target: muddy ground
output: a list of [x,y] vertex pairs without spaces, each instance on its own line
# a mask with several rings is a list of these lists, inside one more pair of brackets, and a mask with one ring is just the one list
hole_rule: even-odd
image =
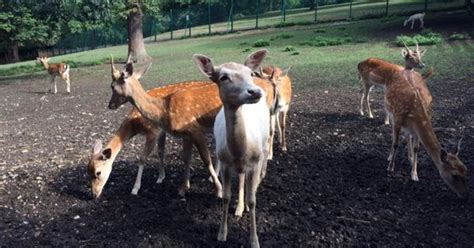
[[[155,184],[158,174],[158,160],[155,154],[145,170],[141,189],[137,197],[130,194],[137,169],[136,162],[144,143],[144,137],[135,137],[118,156],[109,181],[99,202],[91,200],[86,166],[94,141],[99,138],[106,141],[117,128],[131,106],[127,105],[116,111],[109,111],[106,106],[110,96],[106,65],[86,71],[92,80],[76,77],[70,96],[64,93],[64,84],[60,82],[58,95],[45,94],[49,78],[45,75],[6,80],[0,82],[0,194],[0,245],[7,247],[34,246],[105,246],[210,247],[218,246],[233,247],[248,246],[248,214],[239,221],[232,217],[227,243],[220,243],[216,240],[221,211],[221,201],[215,198],[206,170],[195,154],[193,161],[191,188],[184,202],[176,195],[182,176],[179,140],[170,138],[167,143],[167,177],[162,185]],[[388,176],[386,170],[391,134],[390,128],[383,123],[381,90],[374,92],[373,108],[377,117],[372,120],[360,116],[357,111],[358,88],[355,84],[342,87],[304,87],[296,82],[288,126],[289,153],[282,154],[277,143],[274,161],[270,162],[267,176],[259,189],[257,197],[258,231],[261,244],[266,247],[351,246],[369,246],[472,247],[474,243],[474,201],[472,196],[467,202],[460,201],[445,185],[425,151],[421,149],[419,161],[419,182],[412,182],[409,177],[410,168],[404,142],[399,151],[395,175]],[[470,71],[466,81],[448,77],[430,82],[430,87],[435,98],[434,111],[434,126],[443,145],[450,147],[463,136],[463,148],[460,157],[472,172],[474,148],[474,71]],[[469,188],[474,188],[474,181],[470,172]],[[102,79],[106,87],[93,87]],[[71,74],[86,73],[83,69],[76,69]]]

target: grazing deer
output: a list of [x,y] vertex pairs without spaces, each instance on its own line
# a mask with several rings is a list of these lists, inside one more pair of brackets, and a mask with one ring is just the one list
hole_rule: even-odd
[[[360,114],[364,115],[363,107],[365,102],[368,110],[369,118],[373,118],[373,116],[370,105],[370,93],[375,85],[386,86],[388,78],[394,73],[398,71],[403,71],[404,69],[411,70],[414,68],[423,68],[426,66],[422,61],[422,56],[425,54],[426,50],[419,50],[418,44],[416,44],[416,49],[412,50],[404,43],[405,47],[401,53],[405,61],[405,67],[375,58],[369,58],[359,63],[358,66],[359,79],[361,83],[361,89],[362,95],[360,101]],[[423,76],[427,78],[432,75],[432,70]],[[385,124],[389,125],[389,119],[387,115],[385,117]]]
[[404,28],[407,24],[407,23],[411,22],[411,29],[415,28],[414,27],[414,24],[416,20],[419,20],[420,22],[420,28],[423,29],[424,27],[424,22],[425,12],[421,12],[423,13],[419,13],[411,15],[411,16],[404,21]]
[[[50,88],[49,92],[51,92],[55,94],[57,93],[57,87],[55,79],[58,75],[59,76],[64,80],[66,81],[67,89],[67,93],[70,93],[70,79],[69,74],[70,66],[64,63],[50,64],[48,62],[50,58],[46,57],[39,57],[37,59],[49,73],[51,77]],[[54,84],[54,89],[53,87]]]
[[[285,152],[287,151],[286,135],[286,121],[290,103],[292,95],[292,84],[291,80],[288,75],[289,68],[283,70],[278,67],[268,66],[263,68],[260,74],[265,78],[268,78],[276,86],[277,92],[275,111],[275,115],[271,117],[271,128],[274,129],[275,121],[279,132],[279,142],[281,146],[282,151]],[[272,154],[273,149],[272,145],[273,143],[272,141],[270,148],[270,154]],[[273,135],[270,139],[273,140]],[[275,132],[271,133],[271,135]]]
[[216,193],[218,197],[222,197],[222,186],[217,177],[211,159],[206,140],[206,132],[212,129],[215,117],[222,104],[217,93],[217,87],[213,84],[202,85],[202,87],[190,88],[186,90],[180,90],[163,98],[155,98],[148,95],[140,84],[139,80],[147,71],[150,67],[151,63],[138,71],[134,71],[133,65],[129,60],[122,72],[118,71],[111,60],[112,78],[113,80],[111,86],[113,92],[109,104],[109,109],[116,109],[127,102],[131,102],[143,116],[151,121],[168,133],[183,139],[183,159],[185,166],[185,173],[184,180],[178,191],[180,196],[184,196],[186,191],[190,188],[190,162],[192,155],[192,146],[195,145],[199,153],[201,158],[208,169],[214,182]]
[[404,70],[395,72],[391,76],[389,82],[386,84],[385,103],[386,110],[391,119],[392,125],[392,145],[390,150],[388,171],[393,173],[395,164],[395,158],[399,141],[400,132],[404,131],[410,136],[409,145],[409,156],[412,163],[412,180],[418,180],[416,172],[416,164],[419,141],[423,145],[439,172],[442,179],[449,187],[453,191],[460,197],[467,198],[468,194],[468,186],[466,180],[467,172],[467,168],[458,157],[460,148],[460,143],[455,151],[451,153],[442,148],[433,130],[431,119],[431,109],[427,102],[431,97],[422,96],[426,93],[418,90],[416,86],[419,79],[418,75],[411,70]]
[[239,174],[239,178],[245,177],[247,202],[250,209],[251,226],[250,237],[251,247],[259,247],[257,232],[255,208],[256,204],[256,192],[262,177],[262,172],[266,166],[268,157],[269,124],[270,118],[268,106],[265,102],[265,91],[256,85],[251,76],[252,71],[257,69],[267,54],[267,50],[260,50],[248,56],[244,64],[232,63],[226,63],[216,67],[210,58],[203,55],[194,55],[193,57],[201,72],[218,85],[223,107],[217,116],[214,128],[214,135],[216,142],[216,154],[218,162],[222,166],[224,191],[223,202],[223,213],[218,236],[218,241],[226,241],[228,229],[227,227],[228,211],[231,195],[231,174],[234,170]]
[[[157,183],[161,183],[165,177],[164,161],[166,133],[162,130],[154,123],[143,117],[137,109],[133,108],[104,148],[102,148],[102,142],[98,141],[94,146],[93,151],[88,166],[88,171],[91,178],[91,184],[92,194],[95,199],[99,197],[109,177],[115,158],[122,148],[125,143],[137,134],[143,134],[146,138],[145,146],[142,154],[140,158],[138,171],[134,185],[132,190],[132,194],[136,195],[141,187],[141,181],[144,165],[149,155],[152,151],[158,139],[158,153],[160,161],[160,171]],[[185,82],[158,87],[147,92],[151,97],[160,98],[166,97],[180,90],[189,88],[206,86],[211,84],[211,82]]]

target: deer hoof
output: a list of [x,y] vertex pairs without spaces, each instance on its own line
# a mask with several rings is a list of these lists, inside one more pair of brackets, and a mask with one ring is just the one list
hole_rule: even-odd
[[136,188],[132,189],[131,194],[133,195],[137,195],[139,190],[140,189],[134,189]]
[[419,179],[417,175],[415,174],[416,175],[411,175],[411,178],[412,180],[417,182],[418,180],[419,182]]

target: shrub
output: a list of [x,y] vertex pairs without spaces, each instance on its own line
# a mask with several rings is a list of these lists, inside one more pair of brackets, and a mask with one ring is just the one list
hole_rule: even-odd
[[241,46],[245,46],[249,44],[247,43],[249,42],[245,41],[238,44]]
[[453,41],[458,40],[465,40],[468,38],[465,35],[457,33],[453,33],[453,34],[449,36],[449,40]]
[[326,33],[326,30],[319,29],[317,30],[312,31],[315,33]]
[[286,46],[284,50],[286,52],[295,52],[296,50],[296,48],[292,46]]
[[320,36],[322,37],[316,37],[304,42],[300,43],[302,45],[307,45],[316,47],[327,46],[331,46],[340,45],[352,42],[352,38],[350,37],[326,37]]
[[413,36],[413,37],[401,35],[396,37],[396,42],[398,46],[404,46],[403,41],[408,46],[413,46],[417,43],[420,45],[433,45],[438,44],[442,42],[442,38],[441,34],[430,31],[432,30],[426,29],[428,30],[425,30],[420,34]]
[[300,54],[299,51],[296,51],[291,54],[292,55],[299,55]]
[[242,52],[246,53],[247,52],[251,51],[251,48],[245,48]]
[[270,46],[270,42],[266,40],[260,39],[256,41],[255,41],[253,45],[253,47],[261,47]]
[[270,39],[272,40],[283,39],[288,39],[294,37],[294,35],[286,33],[283,33],[276,36],[274,36]]

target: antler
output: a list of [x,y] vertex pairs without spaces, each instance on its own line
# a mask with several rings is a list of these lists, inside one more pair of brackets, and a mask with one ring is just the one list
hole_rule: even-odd
[[403,40],[401,40],[403,44],[408,51],[412,51],[411,50],[406,44]]
[[114,65],[113,57],[114,56],[110,55],[111,59],[111,68],[112,78],[113,80],[117,80],[120,76],[120,72],[116,69]]
[[418,52],[419,51],[419,47],[417,41],[415,41],[416,47],[416,51]]

